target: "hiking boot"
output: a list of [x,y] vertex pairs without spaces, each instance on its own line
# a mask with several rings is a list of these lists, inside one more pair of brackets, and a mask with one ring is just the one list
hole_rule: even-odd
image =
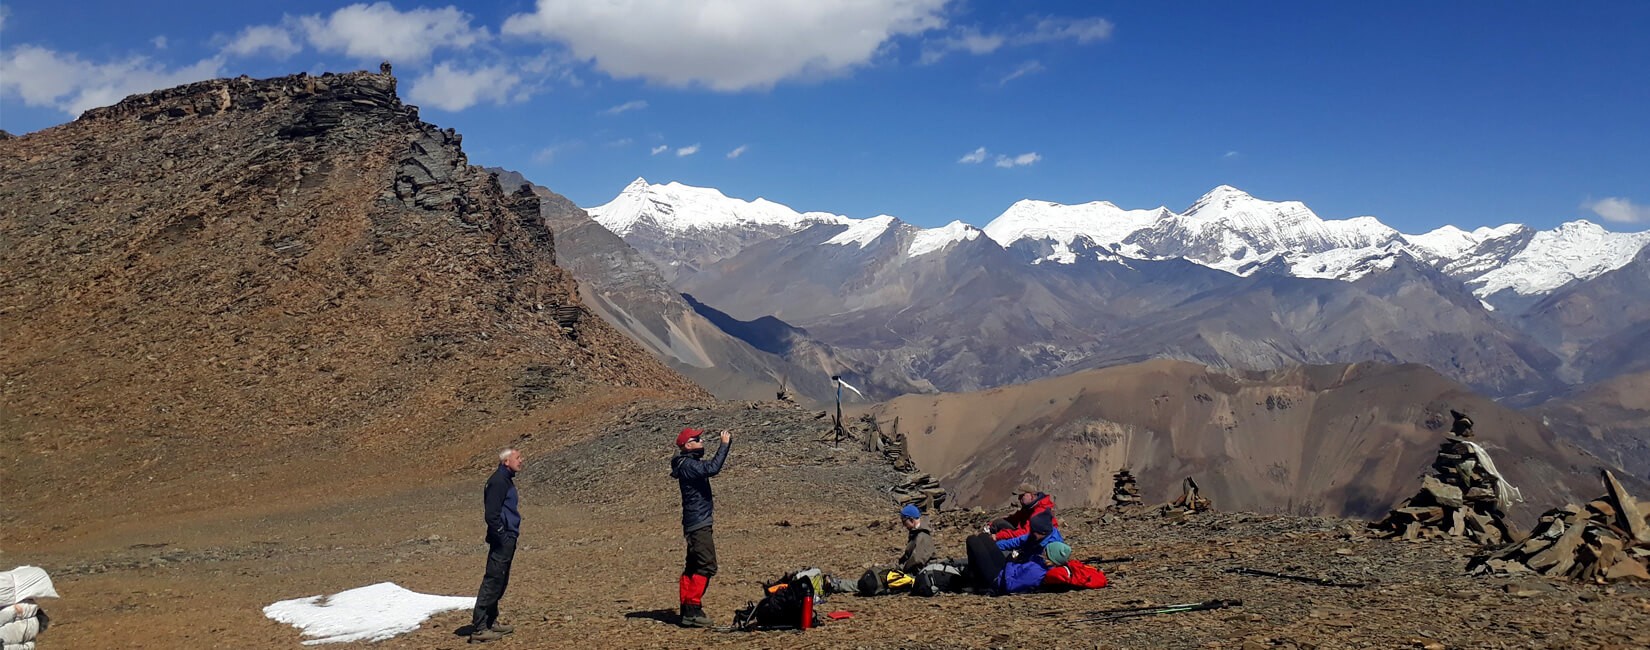
[[506,624],[499,622],[495,622],[491,624],[490,629],[505,635],[512,634],[515,630],[513,625]]
[[469,643],[480,643],[498,640],[503,638],[504,633],[492,628],[474,631],[469,637]]
[[680,623],[681,627],[696,628],[712,627],[714,624],[713,620],[704,612],[702,606],[692,605],[685,605],[681,606]]

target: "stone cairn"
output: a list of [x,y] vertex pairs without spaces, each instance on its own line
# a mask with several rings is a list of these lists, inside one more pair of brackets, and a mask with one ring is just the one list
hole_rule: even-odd
[[1166,516],[1177,517],[1212,510],[1213,508],[1211,500],[1200,495],[1198,486],[1191,477],[1187,477],[1182,481],[1183,493],[1172,502],[1162,507],[1161,512]]
[[1473,422],[1467,415],[1451,410],[1454,421],[1450,434],[1441,445],[1432,467],[1434,474],[1423,479],[1420,491],[1373,525],[1386,537],[1416,540],[1434,537],[1467,537],[1479,545],[1497,545],[1513,539],[1513,532],[1507,523],[1504,508],[1519,499],[1517,492],[1498,475],[1483,448],[1471,442]]
[[1478,555],[1469,564],[1468,571],[1479,575],[1490,574],[1513,575],[1533,573],[1551,577],[1564,577],[1600,583],[1632,579],[1650,582],[1650,525],[1645,512],[1608,469],[1601,471],[1605,495],[1583,506],[1569,505],[1547,511],[1527,538]]
[[936,511],[942,508],[948,497],[948,492],[929,474],[913,474],[907,476],[902,484],[890,489],[897,505],[915,504],[923,511]]
[[1142,504],[1135,478],[1127,467],[1114,474],[1114,485],[1111,509],[1116,510],[1123,510]]
[[866,449],[879,451],[883,457],[896,470],[907,474],[902,483],[889,489],[896,504],[901,505],[914,504],[925,512],[940,510],[948,498],[948,493],[935,478],[928,474],[918,473],[918,467],[908,453],[906,436],[899,431],[899,419],[895,418],[891,426],[892,431],[886,434],[872,415],[868,414],[859,419],[868,430],[864,439],[868,444]]

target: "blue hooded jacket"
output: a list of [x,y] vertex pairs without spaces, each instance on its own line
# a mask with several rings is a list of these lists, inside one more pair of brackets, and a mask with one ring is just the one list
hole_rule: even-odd
[[1033,542],[1029,534],[1012,537],[996,541],[997,549],[1007,552],[1019,550],[1021,557],[1041,555],[1045,547],[1051,543],[1064,541],[1057,527],[1040,542]]
[[1040,556],[1024,561],[1009,561],[995,581],[995,586],[998,592],[1002,594],[1028,593],[1039,589],[1047,572],[1047,568]]

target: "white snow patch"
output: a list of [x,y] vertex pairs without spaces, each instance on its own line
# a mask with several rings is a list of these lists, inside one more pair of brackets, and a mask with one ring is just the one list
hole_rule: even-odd
[[852,221],[846,230],[823,243],[841,245],[857,244],[861,248],[866,247],[883,234],[895,221],[894,217],[887,215],[881,215],[871,218]]
[[852,220],[844,216],[820,212],[799,213],[787,206],[760,198],[750,201],[728,197],[717,189],[695,187],[673,182],[665,184],[650,184],[643,178],[637,178],[609,203],[585,209],[594,220],[621,237],[630,234],[639,227],[649,224],[669,233],[681,235],[694,231],[746,228],[756,226],[782,226],[796,232],[818,223],[848,223]]
[[1165,208],[1125,210],[1109,202],[1099,201],[1075,205],[1065,205],[1046,201],[1022,200],[1012,205],[983,229],[986,235],[1003,246],[1008,246],[1021,239],[1048,240],[1057,251],[1069,252],[1069,246],[1079,236],[1086,236],[1097,244],[1106,247],[1120,243],[1130,235],[1162,219],[1174,215]]
[[1492,312],[1496,310],[1493,305],[1481,299],[1480,298],[1480,303],[1482,307],[1488,311]]
[[434,614],[455,610],[472,609],[475,605],[475,597],[441,596],[416,593],[389,582],[385,582],[340,592],[331,596],[316,596],[276,602],[264,608],[263,612],[268,618],[299,628],[305,637],[316,637],[302,641],[304,645],[361,641],[376,642],[416,630],[424,621]]
[[915,257],[942,250],[954,243],[975,239],[981,235],[981,231],[958,220],[950,223],[943,227],[920,230],[914,236],[909,248],[908,257]]
[[1624,266],[1650,242],[1650,231],[1631,233],[1615,233],[1583,219],[1560,225],[1557,229],[1536,232],[1527,245],[1500,265],[1475,278],[1469,283],[1479,297],[1489,296],[1508,288],[1522,296],[1547,293],[1576,280],[1587,280]]

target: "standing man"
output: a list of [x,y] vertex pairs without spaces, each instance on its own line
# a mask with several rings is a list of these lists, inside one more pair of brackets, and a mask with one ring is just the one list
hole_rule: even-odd
[[678,479],[682,502],[682,523],[686,544],[686,562],[679,582],[680,624],[684,627],[709,627],[714,623],[704,612],[701,601],[710,580],[718,569],[712,531],[714,503],[709,480],[722,470],[731,446],[731,433],[726,430],[720,432],[721,445],[712,460],[704,461],[703,431],[685,427],[675,439],[679,451],[671,460],[671,477]]
[[521,519],[518,508],[518,497],[513,478],[521,469],[522,457],[515,449],[506,449],[499,454],[499,465],[486,484],[484,491],[484,515],[487,528],[485,540],[489,547],[484,576],[479,589],[473,614],[470,642],[483,642],[496,640],[514,631],[514,627],[499,622],[498,603],[507,588],[512,560],[515,552]]

